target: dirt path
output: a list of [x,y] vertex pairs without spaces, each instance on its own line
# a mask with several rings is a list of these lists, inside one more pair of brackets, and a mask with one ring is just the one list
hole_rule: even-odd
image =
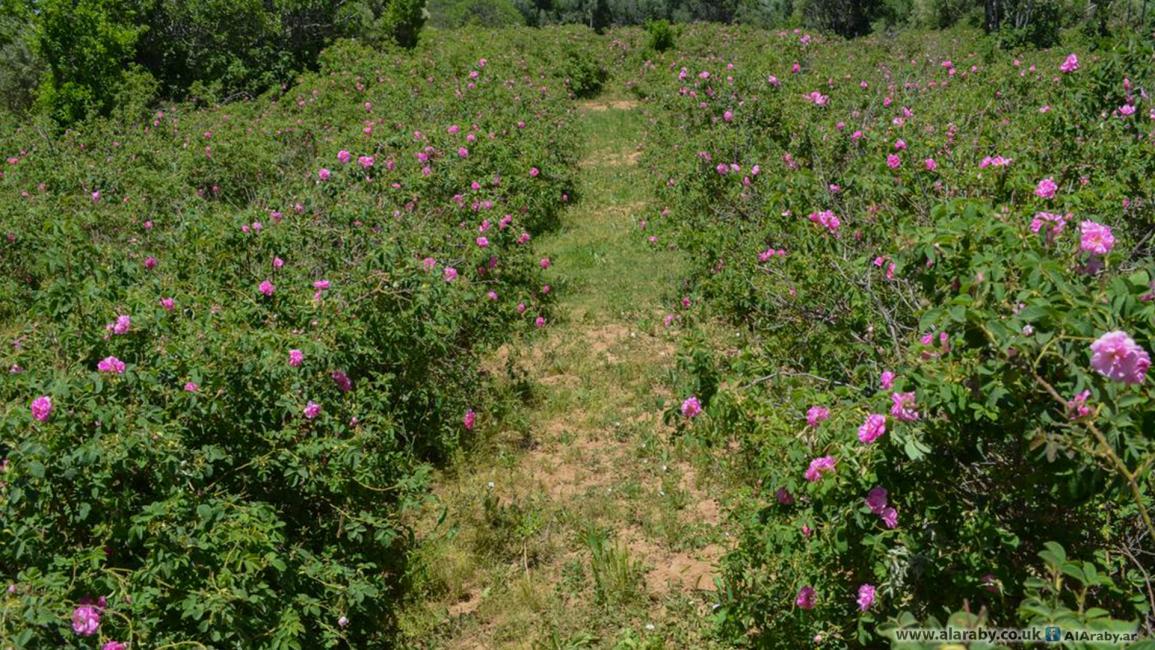
[[588,135],[577,199],[558,234],[540,238],[539,249],[555,261],[549,280],[561,297],[554,323],[528,345],[503,348],[490,363],[493,373],[531,387],[528,412],[510,414],[508,427],[436,479],[436,493],[444,511],[430,512],[419,527],[427,583],[423,585],[427,598],[407,609],[401,621],[413,646],[445,648],[710,647],[706,638],[718,560],[728,544],[714,492],[686,451],[679,448],[661,421],[661,412],[675,402],[665,381],[674,365],[675,341],[663,323],[682,264],[678,254],[649,243],[638,232],[638,221],[658,212],[648,201],[652,181],[638,165],[643,119],[636,104],[627,100],[585,103],[578,114]]

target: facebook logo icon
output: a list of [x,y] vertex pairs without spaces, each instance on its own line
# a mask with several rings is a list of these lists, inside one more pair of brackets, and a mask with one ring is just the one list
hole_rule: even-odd
[[1044,628],[1045,641],[1050,642],[1056,642],[1061,640],[1061,632],[1059,626],[1049,626]]

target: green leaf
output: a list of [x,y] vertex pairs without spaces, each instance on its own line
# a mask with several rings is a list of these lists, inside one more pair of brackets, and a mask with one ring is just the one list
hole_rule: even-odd
[[1057,568],[1061,567],[1066,561],[1066,553],[1062,546],[1052,540],[1044,543],[1045,550],[1039,552],[1039,556],[1052,567]]
[[1111,614],[1106,610],[1101,608],[1093,607],[1086,610],[1085,615],[1088,619],[1095,619],[1107,617]]
[[39,479],[43,479],[45,475],[45,467],[40,461],[32,460],[26,463],[27,473],[34,478]]
[[903,447],[904,451],[910,459],[916,461],[926,456],[932,450],[914,437],[907,437]]
[[1067,562],[1062,564],[1062,573],[1076,580],[1081,584],[1086,584],[1086,578],[1080,566],[1069,562]]

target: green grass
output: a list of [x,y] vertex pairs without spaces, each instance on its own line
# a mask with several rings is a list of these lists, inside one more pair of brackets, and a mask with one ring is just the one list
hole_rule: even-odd
[[583,126],[587,145],[574,204],[565,212],[561,229],[536,241],[540,253],[554,259],[546,279],[558,290],[557,316],[541,334],[501,351],[508,360],[493,367],[509,397],[499,428],[486,432],[476,446],[438,473],[437,498],[415,522],[422,544],[414,575],[417,597],[404,608],[401,618],[407,648],[656,648],[713,647],[708,616],[714,594],[685,586],[664,587],[661,571],[671,565],[707,568],[725,542],[722,520],[701,521],[697,507],[725,489],[715,481],[709,454],[692,450],[661,424],[660,412],[674,400],[666,385],[675,361],[674,337],[660,322],[678,297],[671,292],[686,268],[679,253],[650,245],[638,228],[638,219],[652,219],[660,209],[651,203],[652,178],[637,164],[636,145],[645,139],[640,109],[584,110],[575,116]]
[[649,247],[638,234],[638,218],[652,218],[659,210],[649,203],[652,180],[643,169],[628,159],[643,138],[641,113],[637,110],[609,110],[585,111],[581,117],[588,147],[582,167],[579,203],[567,214],[560,232],[539,243],[541,251],[555,260],[554,273],[567,289],[564,304],[572,318],[587,318],[596,323],[628,321],[660,308],[660,300],[669,288],[674,286],[683,269],[683,260],[677,254]]
[[583,540],[590,553],[590,567],[593,578],[595,603],[602,606],[611,607],[628,606],[645,596],[641,586],[642,568],[620,544],[610,539],[608,531],[590,525],[585,534]]

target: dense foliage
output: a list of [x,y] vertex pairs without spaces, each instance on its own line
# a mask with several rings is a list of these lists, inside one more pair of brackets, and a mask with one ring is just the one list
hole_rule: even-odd
[[1148,99],[1155,76],[1152,41],[1123,40],[1108,49],[1068,49],[1004,55],[971,32],[834,42],[796,31],[770,36],[752,31],[694,28],[681,36],[678,50],[646,67],[638,90],[654,102],[657,122],[646,156],[659,173],[664,211],[644,223],[646,237],[669,238],[693,258],[694,284],[675,317],[693,323],[700,306],[746,327],[760,344],[726,359],[693,344],[685,350],[686,401],[676,419],[705,440],[737,435],[751,480],[748,498],[735,509],[742,532],[738,548],[727,558],[720,622],[733,638],[766,647],[801,647],[814,641],[872,647],[887,630],[968,608],[954,620],[1009,626],[1049,622],[1153,631],[1155,408],[1147,372],[1155,342],[1155,276],[1150,243],[1155,230],[1155,110]]
[[[1045,47],[1054,44],[1058,27],[1083,24],[1103,30],[1109,20],[1122,21],[1129,25],[1149,25],[1155,14],[1144,0],[1117,0],[1113,2],[1091,2],[1083,0],[511,0],[531,26],[559,23],[579,23],[595,28],[612,25],[640,25],[657,19],[679,22],[732,22],[767,28],[803,26],[833,31],[844,36],[862,35],[880,27],[902,27],[943,28],[962,22],[984,27],[991,32],[1003,33],[1006,39],[1020,43],[1026,42]],[[456,4],[478,4],[473,0],[435,0],[429,7],[435,17],[442,6]]]
[[646,28],[647,35],[646,42],[647,49],[654,52],[664,52],[674,47],[676,36],[674,28],[665,20],[660,20],[647,23]]
[[359,0],[344,2],[285,0],[280,2],[199,0],[0,0],[0,102],[8,111],[25,112],[34,102],[61,124],[71,124],[91,114],[105,115],[123,101],[192,98],[205,103],[249,97],[289,84],[296,74],[314,68],[319,51],[338,38],[354,38],[375,46],[391,43],[413,48],[427,17],[437,28],[535,26],[570,23],[584,24],[600,33],[615,26],[707,21],[745,24],[767,28],[802,25],[850,37],[896,26],[942,28],[962,22],[987,28],[1004,48],[1055,46],[1062,28],[1081,26],[1089,33],[1107,34],[1109,23],[1129,29],[1149,29],[1155,17],[1145,0],[1093,3],[1086,0],[591,0]]
[[[681,356],[684,403],[668,419],[707,445],[736,441],[744,493],[730,507],[739,535],[725,565],[716,618],[725,641],[759,647],[877,646],[899,626],[1047,624],[1154,631],[1155,594],[1155,407],[1147,374],[1155,339],[1154,45],[1148,37],[1104,38],[1096,21],[1044,0],[1025,18],[1010,1],[993,17],[973,2],[860,3],[851,23],[921,21],[943,28],[970,11],[975,27],[839,40],[802,31],[662,23],[694,19],[698,4],[738,22],[754,3],[629,4],[650,27],[595,36],[588,28],[436,32],[417,40],[421,2],[204,4],[81,0],[5,5],[0,54],[22,65],[0,70],[0,91],[13,105],[36,102],[26,79],[48,75],[37,96],[51,114],[0,121],[0,326],[7,344],[0,353],[0,518],[0,637],[13,648],[194,645],[255,648],[388,647],[414,540],[402,516],[427,494],[429,469],[491,423],[499,399],[477,360],[489,349],[550,322],[549,295],[529,243],[570,199],[579,144],[569,122],[573,98],[597,95],[617,64],[652,119],[643,162],[656,172],[659,209],[642,220],[643,237],[685,250],[693,272],[668,323],[687,327],[716,316],[745,328],[754,347],[719,355],[705,337],[689,336]],[[513,3],[536,25],[575,19],[601,28],[616,22],[614,1]],[[444,1],[453,24],[508,24],[511,5]],[[758,3],[758,8],[795,23],[825,10],[815,1]],[[415,46],[411,51],[338,39],[349,30]],[[157,106],[156,97],[184,95],[195,101]],[[50,118],[77,125],[56,138]]]
[[76,648],[114,641],[145,649],[180,644],[258,648],[385,647],[412,540],[400,514],[424,495],[428,462],[452,453],[474,427],[485,427],[495,399],[476,361],[485,348],[547,324],[550,310],[529,239],[551,226],[568,196],[578,146],[567,116],[571,105],[565,61],[596,58],[591,39],[569,31],[506,35],[499,49],[487,38],[439,38],[411,53],[382,54],[347,41],[322,53],[321,67],[283,95],[207,109],[178,104],[144,115],[121,111],[48,140],[36,122],[0,138],[7,159],[0,182],[0,323],[6,380],[0,385],[0,573],[8,590],[0,599],[0,633],[6,648]]
[[[373,44],[391,42],[412,48],[424,21],[424,0],[362,0],[336,3],[314,0],[291,0],[273,3],[249,0],[179,2],[174,0],[5,0],[0,6],[0,46],[4,48],[2,63],[17,66],[11,79],[4,79],[0,89],[10,108],[24,108],[26,94],[37,94],[42,108],[62,124],[70,124],[90,114],[107,114],[118,102],[120,90],[134,76],[144,75],[157,86],[150,91],[166,98],[183,98],[189,94],[206,101],[256,94],[292,80],[294,74],[313,67],[319,51],[339,37],[356,37]],[[33,52],[47,71],[44,81],[34,92],[36,79],[22,72]]]
[[485,27],[507,27],[525,25],[525,18],[511,0],[431,0],[428,5],[431,25],[438,28]]
[[43,63],[35,53],[32,34],[33,30],[29,22],[16,16],[0,12],[0,109],[6,108],[21,114],[34,104],[37,84],[43,72]]

